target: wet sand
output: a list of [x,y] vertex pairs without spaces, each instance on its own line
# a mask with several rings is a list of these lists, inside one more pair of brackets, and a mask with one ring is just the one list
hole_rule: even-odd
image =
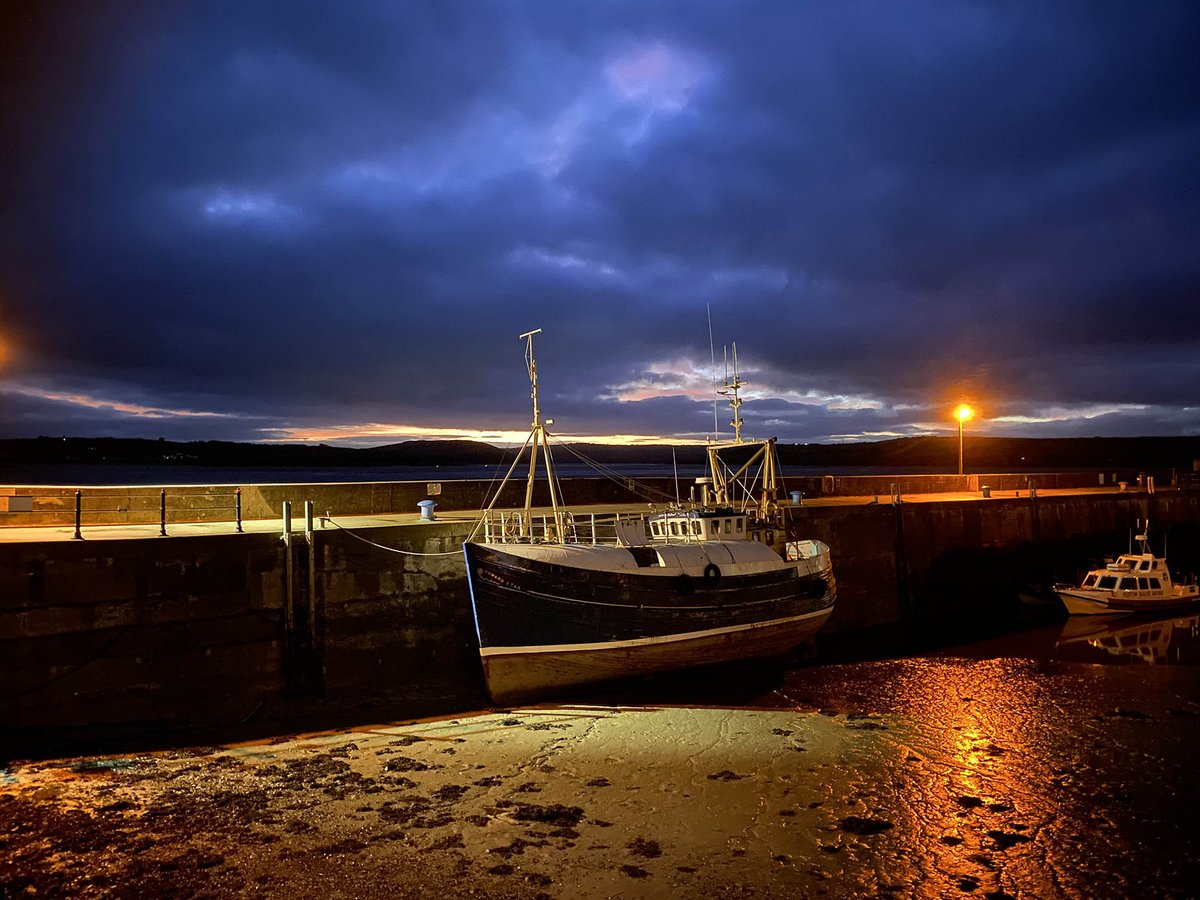
[[1195,897],[1200,866],[1200,780],[1194,773],[1200,738],[1200,670],[1190,665],[1148,665],[1090,646],[1096,660],[1033,650],[1074,647],[1055,624],[1050,630],[913,658],[798,667],[745,666],[594,691],[586,705],[548,705],[277,738],[245,745],[172,749],[133,755],[13,762],[0,771],[0,896],[246,897],[953,897]]

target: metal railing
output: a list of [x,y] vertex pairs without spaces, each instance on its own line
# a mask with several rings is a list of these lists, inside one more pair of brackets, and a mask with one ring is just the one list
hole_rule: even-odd
[[[161,536],[168,536],[167,523],[196,523],[204,520],[194,517],[169,516],[170,512],[196,511],[215,512],[233,511],[236,532],[243,533],[241,487],[230,493],[221,493],[177,491],[169,495],[166,489],[160,489],[157,506],[159,531]],[[128,505],[108,507],[84,506],[84,492],[78,488],[74,493],[74,530],[73,539],[83,539],[84,513],[90,515],[112,513],[128,515],[155,510],[152,504],[137,504],[136,500],[151,499],[152,495],[125,495],[129,501]],[[218,501],[232,498],[233,503],[228,505],[207,504],[198,507],[195,501],[199,499]],[[126,523],[90,522],[91,527]],[[106,492],[100,496],[109,498],[122,496]],[[168,499],[177,501],[174,506],[169,505]]]
[[542,514],[527,514],[523,511],[509,511],[491,510],[484,516],[483,531],[486,542],[494,543],[557,543],[603,545],[615,546],[622,542],[624,532],[630,528],[645,528],[641,515],[616,513],[578,514],[564,511]]

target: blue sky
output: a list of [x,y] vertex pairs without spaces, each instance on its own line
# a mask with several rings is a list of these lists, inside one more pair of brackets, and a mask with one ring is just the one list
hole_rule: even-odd
[[1193,3],[478,2],[18,4],[5,12],[0,42],[0,436],[76,435],[380,444],[413,438],[474,437],[499,442],[528,427],[528,388],[518,334],[536,327],[544,409],[564,436],[699,440],[713,431],[711,321],[719,376],[724,346],[736,341],[746,393],[746,431],[791,442],[841,441],[954,431],[954,404],[972,402],[978,434],[1039,436],[1200,434],[1200,5]]

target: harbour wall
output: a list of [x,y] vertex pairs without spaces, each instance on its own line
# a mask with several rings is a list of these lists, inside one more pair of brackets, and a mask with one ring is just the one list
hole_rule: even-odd
[[[344,516],[416,512],[418,502],[432,498],[442,510],[480,510],[497,490],[492,480],[462,480],[440,482],[417,481],[222,485],[93,486],[0,485],[0,527],[73,526],[77,512],[81,527],[180,522],[221,522],[234,520],[238,510],[244,519],[278,519],[284,501],[312,500],[317,513]],[[1119,473],[1096,473],[1091,471],[952,475],[829,475],[786,478],[786,491],[798,491],[806,498],[976,491],[1044,490],[1115,485]],[[693,485],[668,478],[615,478],[571,478],[567,494],[573,506],[656,500],[664,504],[678,495],[687,500]],[[499,509],[523,506],[525,482],[508,484],[494,502]],[[539,481],[535,490],[535,504],[549,505],[547,482]],[[1119,475],[1135,486],[1137,472]]]
[[[436,521],[358,529],[318,529],[310,534],[230,533],[160,538],[0,542],[0,738],[35,734],[120,732],[132,725],[176,733],[200,726],[263,722],[313,712],[391,716],[479,707],[485,701],[460,547],[466,523]],[[1103,555],[1123,550],[1133,522],[1150,517],[1156,537],[1169,536],[1173,570],[1200,572],[1200,490],[999,497],[984,499],[796,506],[791,509],[796,532],[831,545],[839,599],[828,630],[837,637],[879,624],[994,615],[1014,602],[1022,587],[1071,578]]]

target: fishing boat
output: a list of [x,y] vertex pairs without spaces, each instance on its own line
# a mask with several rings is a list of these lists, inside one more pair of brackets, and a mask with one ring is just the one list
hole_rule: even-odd
[[[790,539],[787,502],[781,499],[774,440],[742,440],[738,375],[725,383],[734,411],[735,440],[708,445],[708,474],[686,500],[649,513],[587,513],[564,506],[555,474],[546,421],[541,416],[533,338],[541,329],[522,334],[533,402],[533,428],[496,493],[497,497],[529,451],[524,509],[498,511],[494,497],[463,550],[487,690],[496,704],[522,702],[582,684],[743,659],[784,655],[811,638],[833,612],[835,587],[828,546],[819,541]],[[540,452],[550,504],[539,511],[532,505]]]
[[1141,612],[1168,612],[1200,605],[1200,588],[1195,584],[1173,584],[1165,557],[1155,556],[1148,543],[1149,521],[1145,528],[1133,538],[1139,542],[1140,553],[1125,553],[1103,567],[1090,570],[1078,586],[1061,584],[1055,586],[1055,591],[1070,615],[1107,614]]

